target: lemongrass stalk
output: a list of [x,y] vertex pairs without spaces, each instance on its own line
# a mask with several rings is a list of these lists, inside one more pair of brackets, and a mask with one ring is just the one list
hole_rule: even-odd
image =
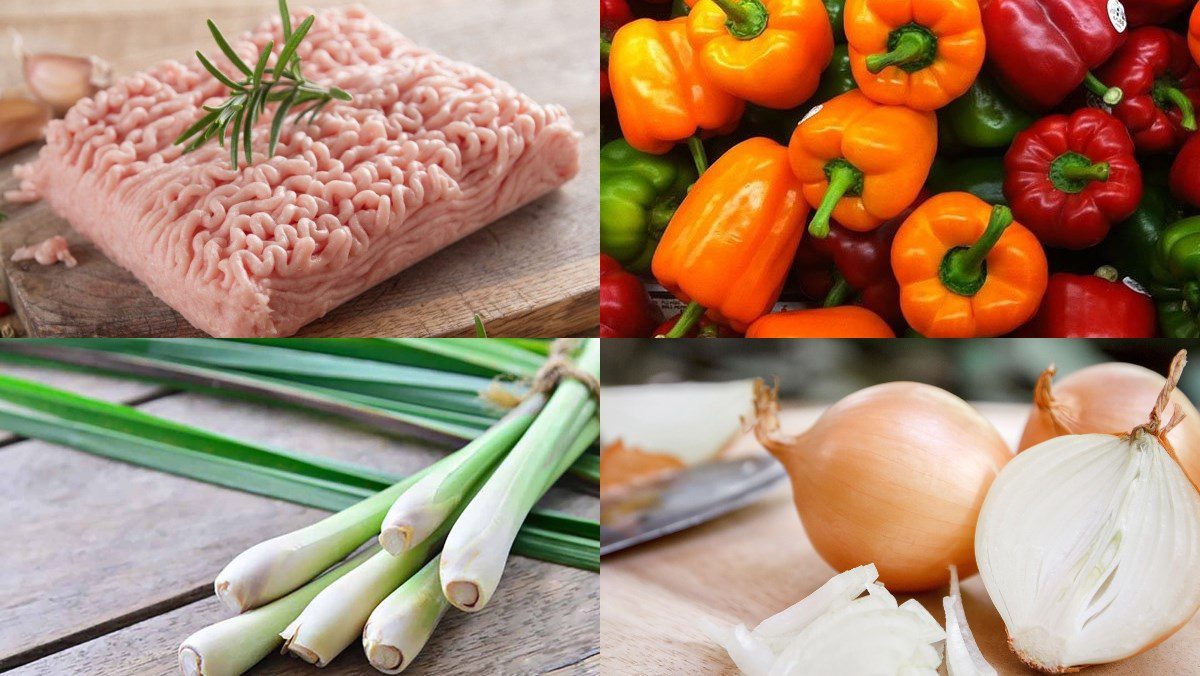
[[408,478],[346,509],[309,526],[260,543],[238,555],[218,575],[214,584],[217,597],[226,605],[238,612],[261,605],[292,591],[355,550],[378,533],[387,510],[399,496],[426,476],[445,466],[456,466],[485,448],[509,449],[531,424],[533,413],[524,409],[511,412],[468,445]]
[[316,595],[297,617],[279,635],[284,641],[283,650],[319,667],[324,667],[361,635],[368,618],[377,605],[422,567],[428,558],[435,541],[427,541],[398,557],[379,550],[364,563]]
[[[438,527],[442,525],[484,475],[511,449],[511,444],[486,444],[475,447],[469,446],[470,454],[457,454],[453,462],[443,462],[398,496],[385,517],[379,535],[379,542],[388,553],[399,555],[430,537]],[[527,398],[509,414],[525,421],[525,427],[518,431],[523,433],[546,402],[545,394],[537,393]]]
[[399,673],[409,666],[419,653],[450,606],[442,592],[438,572],[440,556],[434,558],[417,574],[408,580],[379,604],[369,617],[363,633],[363,646],[370,664],[382,673],[393,674]]
[[371,554],[370,550],[349,560],[287,595],[259,608],[213,624],[194,633],[181,644],[178,655],[180,670],[186,676],[234,676],[244,673],[278,647],[281,642],[280,632],[288,626],[320,592],[367,560]]
[[[449,533],[444,547],[440,572],[443,591],[450,602],[460,609],[473,613],[487,605],[499,582],[518,530],[531,509],[545,491],[596,438],[590,434],[582,434],[578,428],[582,422],[595,431],[591,424],[599,406],[589,390],[582,382],[569,378],[560,383],[537,419],[466,508]],[[588,340],[577,361],[578,368],[594,376],[599,377],[599,341]]]

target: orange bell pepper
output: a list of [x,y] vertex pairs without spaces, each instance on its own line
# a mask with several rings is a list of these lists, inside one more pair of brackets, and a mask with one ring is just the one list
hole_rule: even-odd
[[789,311],[765,315],[751,324],[746,333],[746,338],[894,338],[895,334],[884,320],[870,310],[857,306],[838,306],[834,307]]
[[1200,65],[1200,3],[1198,3],[1190,16],[1188,35],[1188,42],[1191,54],[1196,63]]
[[727,151],[695,183],[670,222],[653,257],[652,272],[660,283],[689,306],[667,337],[681,337],[707,312],[709,318],[740,332],[771,309],[778,298],[802,236],[809,209],[801,195],[801,186],[788,165],[787,149],[767,138],[750,138]]
[[901,309],[907,322],[922,335],[935,338],[996,336],[1012,331],[1035,315],[1048,283],[1047,260],[1040,243],[1030,230],[1012,220],[1012,213],[1007,207],[990,205],[969,193],[955,192],[936,195],[919,206],[900,227],[892,244],[892,266],[900,287]]
[[717,87],[703,71],[687,38],[687,18],[661,22],[648,19],[639,19],[621,27],[614,36],[609,55],[609,81],[623,134],[629,145],[644,152],[664,155],[677,143],[685,141],[703,131],[728,133],[737,126],[745,105],[743,101]]
[[831,60],[834,46],[831,26],[822,0],[699,0],[688,15],[688,35],[691,44],[698,54],[701,67],[717,86],[734,95],[761,106],[780,109],[794,108],[810,98],[817,89],[822,73]]
[[986,48],[979,3],[975,0],[847,0],[844,12],[849,55],[853,76],[862,92],[871,99],[886,105],[902,105],[919,110],[930,111],[940,108],[963,94],[971,87],[983,64]]
[[877,104],[856,89],[828,101],[798,125],[791,139],[789,151],[792,169],[803,184],[804,197],[817,211],[809,227],[811,235],[822,238],[828,235],[830,215],[846,228],[860,232],[871,231],[902,212],[915,201],[926,180],[936,151],[937,139],[937,121],[934,113]]

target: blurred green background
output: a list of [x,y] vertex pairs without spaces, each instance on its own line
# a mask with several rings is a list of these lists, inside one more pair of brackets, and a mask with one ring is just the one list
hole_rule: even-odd
[[886,340],[731,340],[709,339],[675,340],[604,340],[602,348],[602,369],[604,385],[686,381],[719,381],[750,377],[778,377],[783,397],[813,401],[834,401],[867,385],[898,380],[910,380],[937,385],[968,400],[1030,402],[1033,384],[1043,369],[1051,363],[1057,365],[1060,377],[1091,364],[1107,361],[1123,361],[1138,364],[1164,374],[1173,355],[1180,349],[1188,349],[1196,364],[1185,369],[1180,388],[1194,401],[1200,393],[1200,341],[1165,340],[1001,339],[955,340],[931,340],[917,338]]

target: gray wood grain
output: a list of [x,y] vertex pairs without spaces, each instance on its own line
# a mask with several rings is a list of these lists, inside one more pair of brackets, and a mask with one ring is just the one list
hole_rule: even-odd
[[[561,336],[598,331],[598,152],[599,146],[597,13],[590,3],[547,0],[400,2],[370,0],[364,4],[411,38],[452,57],[480,65],[540,101],[566,105],[584,139],[582,173],[564,188],[524,208],[357,297],[301,331],[302,336],[350,336],[472,335],[472,315],[481,314],[491,335]],[[44,205],[6,206],[11,220],[0,228],[0,265],[7,274],[13,305],[31,336],[193,336],[199,333],[128,273],[113,264]],[[249,27],[274,9],[274,3],[225,0],[184,0],[168,4],[139,0],[123,0],[82,10],[74,0],[46,0],[33,11],[22,0],[0,0],[0,24],[20,29],[32,48],[100,54],[114,62],[118,73],[128,73],[166,58],[184,58],[195,48],[212,48],[202,18],[212,17],[232,34]],[[65,235],[80,265],[74,268],[8,262],[13,250],[57,234]],[[0,190],[15,187],[10,168],[33,157],[32,148],[0,159]],[[311,0],[304,5],[320,7],[345,3],[335,0]]]
[[[163,673],[183,638],[213,619],[205,614],[213,577],[234,555],[254,543],[320,519],[322,512],[135,467],[34,441],[20,441],[0,453],[0,473],[6,488],[0,492],[0,513],[13,516],[0,520],[0,541],[21,544],[0,551],[0,668],[22,664],[35,673],[76,673],[81,662],[59,662],[87,654],[87,673]],[[599,577],[591,573],[515,558],[502,584],[501,604],[471,619],[461,636],[487,636],[486,641],[463,638],[478,660],[480,646],[527,673],[576,662],[598,648]],[[143,404],[141,410],[260,443],[355,462],[403,475],[440,458],[444,451],[410,444],[318,417],[188,393],[172,395]],[[556,488],[543,502],[545,506],[595,518],[599,503],[592,497]],[[453,641],[430,651],[430,663],[458,662]],[[284,673],[295,665],[285,662],[264,673]],[[119,645],[143,645],[141,649],[123,652]]]

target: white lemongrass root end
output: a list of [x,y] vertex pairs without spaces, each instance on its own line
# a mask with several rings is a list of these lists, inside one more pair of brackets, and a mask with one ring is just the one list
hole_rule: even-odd
[[371,665],[384,673],[399,673],[405,663],[405,658],[401,651],[393,646],[381,644],[371,641],[364,641],[364,650]]
[[180,671],[185,676],[204,676],[202,659],[200,654],[193,648],[185,645],[180,648],[178,656]]
[[413,528],[406,526],[385,526],[381,531],[379,538],[379,542],[383,549],[394,556],[401,554],[410,548],[413,537]]
[[444,584],[443,588],[447,599],[457,608],[466,612],[474,612],[486,604],[486,600],[481,604],[481,590],[478,584],[468,581],[456,580]]

